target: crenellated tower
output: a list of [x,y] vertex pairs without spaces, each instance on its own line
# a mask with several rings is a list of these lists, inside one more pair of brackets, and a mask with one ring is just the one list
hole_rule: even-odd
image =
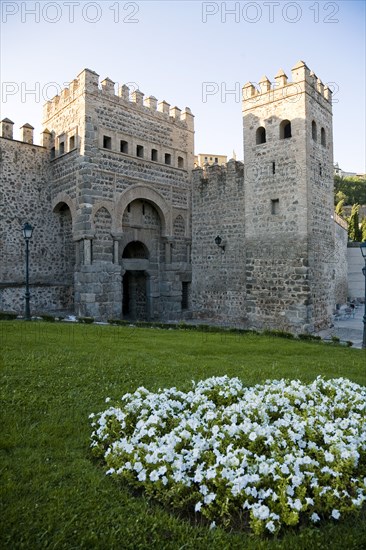
[[247,297],[246,304],[249,322],[253,326],[270,326],[299,331],[310,331],[325,325],[329,320],[334,301],[333,293],[334,273],[333,173],[332,116],[331,90],[301,61],[291,70],[293,80],[289,81],[283,70],[278,71],[272,84],[265,75],[260,81],[258,90],[251,82],[243,86],[243,101],[245,218],[246,280]]
[[68,211],[72,238],[75,244],[75,310],[77,314],[102,318],[125,318],[136,319],[179,318],[185,315],[189,308],[191,273],[190,259],[191,199],[190,176],[194,161],[194,118],[188,106],[184,111],[152,96],[145,98],[141,90],[130,90],[126,85],[118,86],[108,77],[99,82],[99,74],[86,68],[58,95],[45,104],[43,123],[48,140],[53,174],[52,191],[52,203],[55,213]]

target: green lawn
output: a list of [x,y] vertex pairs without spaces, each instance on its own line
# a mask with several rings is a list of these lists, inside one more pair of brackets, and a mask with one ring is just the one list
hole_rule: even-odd
[[263,382],[269,378],[298,378],[307,383],[319,375],[327,377],[347,377],[360,384],[366,385],[366,352],[338,346],[303,342],[247,334],[243,335],[72,324],[11,322],[3,321],[0,325],[1,369],[1,501],[0,546],[5,549],[24,548],[76,549],[80,548],[121,549],[253,549],[343,549],[363,548],[366,543],[366,514],[338,524],[330,523],[319,529],[291,533],[279,540],[258,540],[244,533],[226,532],[219,528],[211,531],[206,527],[163,508],[140,495],[133,495],[128,489],[105,475],[101,465],[92,458],[89,448],[90,426],[88,416],[105,408],[105,397],[118,398],[142,385],[152,390],[173,386],[183,389],[190,388],[191,380],[226,374],[239,377],[248,385]]

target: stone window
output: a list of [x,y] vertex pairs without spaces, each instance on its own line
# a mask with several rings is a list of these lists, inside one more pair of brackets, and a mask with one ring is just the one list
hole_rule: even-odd
[[288,120],[283,120],[280,125],[280,139],[285,139],[290,138],[292,137],[291,126],[291,122]]
[[276,169],[275,162],[272,162],[272,174],[275,174]]
[[184,161],[183,157],[178,156],[178,168],[184,168]]
[[56,155],[55,147],[52,147],[51,150],[51,159],[54,159]]
[[127,154],[128,154],[128,142],[123,140],[120,140],[120,152]]
[[136,148],[136,156],[142,158],[144,157],[144,147],[141,145],[137,145]]
[[60,141],[59,146],[59,154],[62,155],[65,153],[65,143],[64,141]]
[[271,202],[271,213],[272,215],[276,215],[279,214],[279,199],[272,199]]
[[319,165],[319,175],[322,176],[322,166],[320,162]]
[[261,144],[266,143],[266,132],[265,128],[261,126],[256,131],[256,144]]
[[218,159],[219,158],[215,157],[215,163],[218,163]]
[[75,135],[74,135],[69,138],[69,151],[73,150],[75,147]]
[[152,149],[151,152],[151,160],[154,161],[158,161],[158,151],[156,149]]
[[181,309],[183,310],[187,310],[189,307],[189,288],[190,284],[187,282],[182,282],[182,290]]
[[321,144],[322,146],[326,146],[326,139],[325,130],[322,126],[321,131]]
[[112,149],[112,138],[110,136],[104,135],[103,138],[103,148],[108,149]]
[[170,165],[171,163],[171,154],[167,153],[165,153],[165,164]]
[[317,141],[317,128],[316,123],[313,119],[312,124],[312,139],[315,141]]

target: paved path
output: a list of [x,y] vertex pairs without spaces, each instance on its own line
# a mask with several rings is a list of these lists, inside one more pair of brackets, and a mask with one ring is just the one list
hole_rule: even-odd
[[339,337],[342,342],[350,341],[353,342],[353,347],[358,348],[362,348],[363,332],[363,323],[364,305],[360,304],[355,310],[355,315],[348,318],[342,316],[338,319],[334,319],[334,326],[328,329],[323,330],[318,333],[323,339],[329,339],[333,336]]

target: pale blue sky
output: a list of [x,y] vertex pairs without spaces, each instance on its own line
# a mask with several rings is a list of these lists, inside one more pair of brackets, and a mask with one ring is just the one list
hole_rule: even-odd
[[[36,140],[41,129],[42,104],[67,82],[73,79],[85,67],[95,70],[102,78],[109,77],[118,83],[135,82],[144,93],[182,108],[189,106],[195,116],[195,151],[231,155],[234,149],[238,159],[242,159],[242,123],[239,90],[248,81],[258,82],[263,73],[272,81],[280,66],[291,78],[291,68],[301,59],[326,83],[330,83],[334,89],[334,158],[345,171],[365,172],[365,3],[361,1],[297,1],[215,2],[187,1],[151,1],[119,2],[115,0],[98,2],[74,1],[17,2],[2,0],[1,70],[2,92],[1,118],[8,117],[15,122],[15,138],[19,137],[18,128],[26,121],[35,126]],[[206,89],[212,91],[212,95],[203,96]],[[224,93],[235,89],[235,94]]]

